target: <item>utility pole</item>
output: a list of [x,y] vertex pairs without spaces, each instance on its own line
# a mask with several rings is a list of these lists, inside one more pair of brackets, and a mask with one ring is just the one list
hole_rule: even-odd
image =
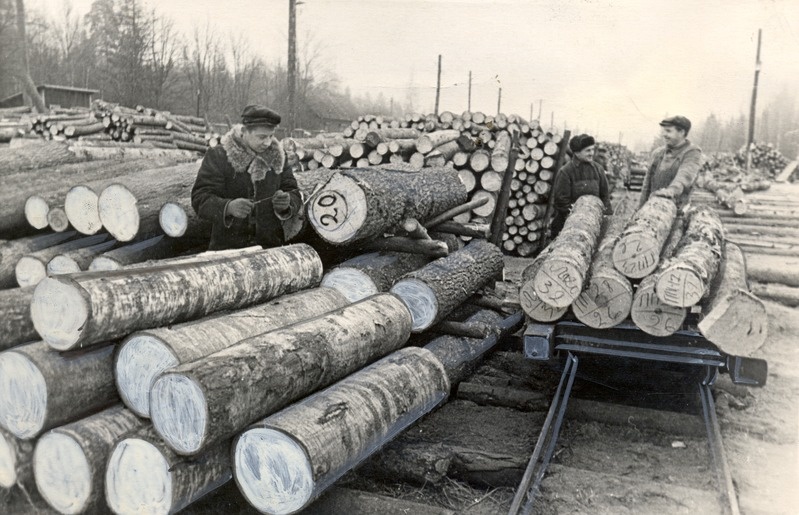
[[439,109],[440,94],[441,84],[442,59],[441,53],[439,54],[438,57],[437,83],[436,88],[436,94],[434,114],[438,117]]
[[554,129],[554,111],[551,111],[551,116],[550,131],[551,133]]
[[533,120],[533,104],[531,101],[530,106],[529,122]]
[[470,69],[468,79],[468,89],[467,110],[471,112],[471,105],[472,83],[472,72]]
[[497,110],[497,114],[501,113],[501,103],[502,93],[502,89],[501,86],[498,90],[498,95]]
[[760,57],[761,45],[762,29],[758,29],[758,40],[757,45],[755,69],[749,120],[749,128],[746,149],[746,170],[749,171],[751,164],[751,148],[754,138],[756,111],[756,100],[759,76],[761,65]]
[[289,0],[288,57],[287,65],[288,97],[289,109],[288,124],[289,136],[295,128],[296,120],[296,8],[297,0]]
[[543,99],[539,99],[539,108],[538,115],[539,125],[542,118],[542,107]]

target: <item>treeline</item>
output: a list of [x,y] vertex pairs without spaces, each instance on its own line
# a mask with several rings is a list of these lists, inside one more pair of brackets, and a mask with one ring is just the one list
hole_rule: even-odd
[[[284,115],[289,112],[286,61],[268,62],[250,50],[246,36],[224,36],[212,25],[196,26],[191,34],[181,34],[176,30],[172,21],[154,10],[147,10],[140,0],[94,0],[88,15],[78,17],[66,2],[61,13],[27,13],[27,35],[30,72],[35,84],[53,84],[97,89],[105,100],[131,106],[144,105],[158,109],[207,117],[213,121],[235,120],[245,104],[257,102],[272,106]],[[381,95],[375,99],[353,97],[348,90],[342,90],[334,74],[323,67],[320,46],[312,43],[298,51],[297,95],[299,109],[296,126],[311,129],[335,128],[335,120],[350,120],[363,113],[401,115],[401,105],[389,104]],[[20,92],[20,85],[13,72],[19,47],[14,22],[16,0],[0,0],[0,99]]]

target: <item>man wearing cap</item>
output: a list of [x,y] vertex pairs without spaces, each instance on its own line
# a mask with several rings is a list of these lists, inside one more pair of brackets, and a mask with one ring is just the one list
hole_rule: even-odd
[[687,204],[694,183],[703,163],[703,155],[701,149],[686,139],[691,127],[690,120],[682,116],[674,116],[665,119],[660,122],[662,136],[665,140],[666,146],[657,149],[653,154],[653,160],[645,176],[639,203],[639,209],[652,195],[673,199],[679,209]]
[[569,141],[569,147],[573,154],[573,159],[559,170],[556,175],[552,192],[554,207],[554,215],[551,227],[551,237],[554,238],[559,234],[572,207],[578,198],[584,195],[593,195],[598,197],[603,201],[607,214],[613,213],[610,202],[609,185],[604,170],[600,164],[593,160],[595,149],[595,139],[586,133],[576,136]]
[[278,246],[284,243],[282,222],[297,214],[301,207],[301,197],[292,171],[293,167],[281,143],[273,135],[281,119],[280,115],[268,108],[260,105],[249,105],[243,109],[241,124],[233,127],[221,140],[221,144],[207,151],[200,167],[191,195],[192,205],[199,217],[212,223],[209,251],[260,245],[265,248]]

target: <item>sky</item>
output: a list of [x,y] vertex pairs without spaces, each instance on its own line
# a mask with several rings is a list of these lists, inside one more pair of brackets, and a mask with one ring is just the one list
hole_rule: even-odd
[[[434,107],[437,57],[442,54],[442,85],[440,109],[460,113],[467,108],[469,70],[472,74],[472,109],[495,114],[500,86],[502,90],[501,111],[529,117],[531,107],[546,128],[554,118],[555,127],[591,133],[606,141],[648,145],[657,133],[657,123],[666,115],[684,114],[697,125],[712,112],[724,118],[748,112],[752,89],[758,27],[763,29],[759,97],[761,106],[785,87],[799,88],[799,0],[529,0],[300,0],[297,22],[300,51],[311,45],[319,49],[324,67],[337,76],[342,86],[357,94],[383,95],[405,106],[412,95],[416,109],[431,113]],[[177,29],[188,35],[196,25],[211,24],[225,39],[245,33],[252,51],[270,61],[287,59],[288,0],[144,0],[145,4],[173,19]],[[27,0],[28,8],[58,13],[65,0]],[[76,12],[87,13],[92,0],[71,0]]]

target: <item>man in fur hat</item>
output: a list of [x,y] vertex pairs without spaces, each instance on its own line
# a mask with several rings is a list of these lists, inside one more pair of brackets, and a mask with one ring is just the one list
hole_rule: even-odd
[[260,245],[265,248],[282,245],[284,241],[282,222],[297,214],[301,207],[301,196],[286,153],[281,143],[273,135],[281,119],[277,113],[261,105],[249,105],[243,110],[241,124],[234,127],[221,139],[221,144],[206,152],[192,191],[192,205],[199,217],[212,223],[209,251]]
[[600,164],[593,160],[595,149],[595,139],[586,133],[576,136],[569,141],[569,147],[573,154],[573,159],[559,170],[556,175],[552,191],[554,214],[551,229],[551,237],[554,239],[562,229],[572,207],[578,198],[584,195],[593,195],[598,197],[603,201],[607,214],[612,213],[608,181],[604,170]]

